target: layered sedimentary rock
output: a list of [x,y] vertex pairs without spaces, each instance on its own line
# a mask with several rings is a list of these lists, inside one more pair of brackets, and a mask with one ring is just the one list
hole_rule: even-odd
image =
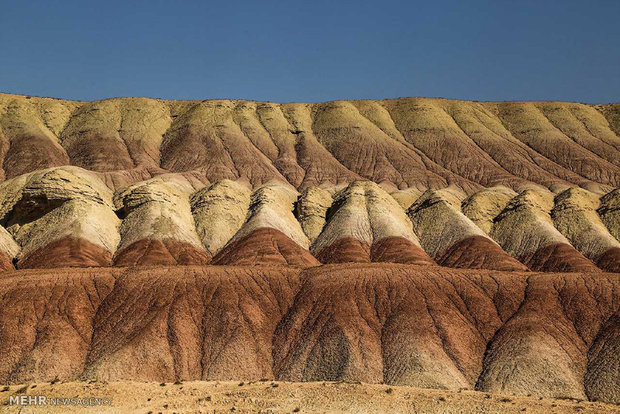
[[176,117],[165,134],[161,146],[161,167],[172,172],[183,172],[197,170],[211,182],[224,179],[246,179],[255,187],[273,179],[285,180],[269,159],[252,141],[235,120],[238,103],[230,101],[203,101],[193,105],[180,115]]
[[300,223],[304,232],[312,244],[323,230],[326,223],[327,212],[333,202],[332,195],[327,191],[318,187],[308,187],[300,196],[296,206],[296,216]]
[[116,190],[163,173],[177,172],[207,185],[225,179],[248,181],[255,188],[271,180],[284,180],[299,190],[312,186],[345,186],[356,180],[365,179],[379,183],[389,183],[399,190],[413,188],[421,191],[453,185],[469,195],[485,187],[503,185],[519,192],[541,186],[556,192],[578,185],[600,195],[620,186],[620,140],[618,136],[617,105],[590,105],[556,102],[528,102],[486,103],[437,99],[412,98],[378,101],[340,101],[310,104],[295,103],[285,104],[251,102],[239,100],[198,101],[171,101],[141,98],[121,98],[90,102],[81,102],[0,94],[0,175],[9,178],[39,169],[69,164],[95,171],[110,188]]
[[618,240],[620,240],[620,189],[616,189],[604,196],[600,199],[601,205],[598,211],[600,217],[610,233]]
[[114,258],[115,265],[120,266],[151,265],[170,265],[177,264],[186,265],[207,264],[211,256],[205,251],[197,234],[188,198],[194,189],[186,180],[178,176],[171,175],[159,177],[133,185],[115,195],[115,202],[123,219],[120,229],[121,240]]
[[185,101],[127,98],[81,102],[0,94],[0,313],[0,383],[73,379],[165,381],[192,379],[233,380],[268,378],[295,381],[345,380],[580,399],[587,398],[619,403],[620,279],[612,272],[620,270],[620,111],[617,104],[595,106],[553,102],[486,103],[417,98],[376,101],[277,104],[237,100]]
[[[4,247],[0,246],[4,269],[12,269],[15,261],[20,268],[48,266],[119,266],[177,264],[206,264],[217,254],[216,264],[293,264],[297,266],[313,266],[319,263],[378,262],[433,264],[433,259],[443,266],[505,270],[525,270],[525,265],[536,271],[598,271],[593,262],[603,270],[618,271],[616,210],[613,191],[599,200],[598,195],[573,187],[556,196],[542,189],[527,190],[514,197],[512,190],[500,187],[481,190],[468,197],[458,189],[428,190],[411,205],[408,218],[403,208],[409,200],[404,196],[400,203],[383,189],[394,189],[386,184],[378,185],[368,181],[358,181],[335,193],[316,187],[309,187],[301,194],[282,181],[272,181],[251,192],[248,181],[220,181],[208,186],[186,175],[166,174],[119,189],[114,195],[97,174],[77,167],[65,166],[25,174],[0,184],[0,224],[6,228]],[[395,194],[416,196],[415,190],[396,190]]]
[[550,215],[553,205],[553,194],[545,191],[533,190],[526,190],[511,200],[504,210],[494,219],[494,223],[491,233],[492,237],[501,245],[504,250],[535,271],[576,272],[593,272],[598,270],[594,264],[575,249],[570,243],[567,238],[556,229]]
[[226,265],[247,265],[274,264],[300,266],[310,266],[319,264],[308,250],[310,243],[297,220],[293,214],[294,204],[298,196],[297,191],[289,186],[275,182],[267,184],[261,187],[252,194],[247,220],[228,243],[213,259],[213,264]]
[[393,262],[428,265],[433,263],[420,247],[418,240],[411,227],[411,223],[398,203],[375,183],[367,182],[355,182],[337,195],[330,209],[325,227],[312,246],[312,251],[322,263],[368,262]]
[[7,230],[0,226],[0,270],[10,270],[14,269],[13,261],[16,257],[18,253],[20,248],[13,238],[11,234],[7,232]]
[[72,266],[109,266],[112,262],[112,256],[119,242],[118,228],[120,221],[114,213],[112,199],[112,192],[90,172],[74,167],[62,167],[34,172],[3,183],[0,195],[2,222],[21,248],[17,258],[17,267],[22,268]]
[[75,379],[170,381],[196,379],[212,380],[273,378],[281,380],[345,380],[453,389],[474,388],[485,391],[549,397],[594,398],[618,403],[617,358],[620,279],[610,274],[539,274],[375,264],[319,266],[304,270],[291,267],[180,267],[104,269],[25,270],[6,274],[0,281],[0,381],[7,383]]
[[517,196],[517,193],[505,187],[499,187],[487,188],[475,193],[463,201],[461,208],[462,211],[473,223],[487,234],[491,233],[495,219],[504,209],[513,198]]
[[505,252],[466,216],[460,210],[461,201],[458,194],[448,190],[428,190],[409,208],[408,213],[413,223],[414,230],[419,237],[423,248],[438,264],[453,267],[504,270],[526,270],[525,266],[510,256]]
[[191,207],[198,235],[209,254],[215,256],[239,230],[245,221],[249,211],[251,191],[246,186],[230,180],[221,180],[194,193],[191,197]]
[[65,165],[70,163],[69,157],[59,141],[59,135],[75,110],[81,105],[77,102],[43,99],[32,101],[28,100],[24,97],[0,94],[0,155],[2,155],[2,179],[10,178],[39,169]]
[[620,272],[620,242],[611,235],[601,220],[596,210],[600,204],[597,196],[583,189],[571,188],[563,192],[556,197],[552,217],[556,228],[567,237],[573,246],[590,259],[601,269],[612,272]]

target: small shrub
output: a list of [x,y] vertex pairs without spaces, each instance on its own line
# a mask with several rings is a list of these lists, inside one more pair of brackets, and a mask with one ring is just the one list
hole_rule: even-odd
[[392,394],[393,393],[393,389],[392,388],[388,388],[384,391],[388,394]]
[[162,387],[166,386],[166,384],[167,383],[163,382],[161,383],[160,384],[161,388]]
[[300,407],[295,407],[293,410],[294,413],[299,412],[301,411]]

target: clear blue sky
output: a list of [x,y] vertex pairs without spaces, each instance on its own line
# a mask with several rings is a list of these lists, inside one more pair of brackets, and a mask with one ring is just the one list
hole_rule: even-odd
[[142,96],[183,99],[210,98],[241,98],[281,102],[298,101],[316,102],[344,98],[389,98],[405,96],[423,96],[485,100],[563,100],[596,103],[620,102],[620,0],[420,1],[340,1],[336,0],[288,1],[76,1],[0,0],[0,91],[23,94],[89,100],[119,96]]

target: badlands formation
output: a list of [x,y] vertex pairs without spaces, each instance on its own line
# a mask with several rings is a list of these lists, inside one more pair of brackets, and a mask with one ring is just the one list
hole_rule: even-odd
[[417,98],[376,101],[342,101],[314,104],[282,104],[241,101],[169,101],[137,97],[83,102],[0,94],[0,315],[0,382],[12,384],[60,380],[152,381],[199,380],[359,381],[387,385],[594,400],[620,405],[620,104],[590,106],[558,102],[486,103]]

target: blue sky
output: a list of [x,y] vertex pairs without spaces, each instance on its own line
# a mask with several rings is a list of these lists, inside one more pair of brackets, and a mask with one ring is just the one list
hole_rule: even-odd
[[144,96],[176,99],[237,98],[282,102],[420,96],[486,100],[561,100],[597,103],[620,102],[620,0],[514,1],[336,1],[132,1],[0,1],[0,91],[32,95],[91,100],[119,96]]

